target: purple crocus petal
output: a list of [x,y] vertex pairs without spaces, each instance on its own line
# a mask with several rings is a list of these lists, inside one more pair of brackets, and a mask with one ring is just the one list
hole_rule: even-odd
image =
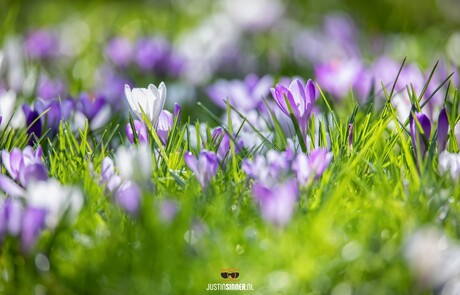
[[41,232],[45,227],[45,218],[47,213],[45,209],[40,208],[29,207],[25,209],[22,220],[22,224],[21,239],[22,249],[24,252],[28,252],[32,249],[36,242]]
[[290,221],[299,193],[296,181],[291,179],[282,184],[277,185],[273,187],[267,187],[261,184],[257,183],[254,185],[252,190],[254,198],[258,201],[260,207],[262,218],[266,221],[278,226],[284,226]]
[[19,172],[21,167],[22,164],[23,166],[23,158],[22,153],[18,148],[14,148],[11,152],[12,153],[9,153],[5,150],[2,151],[2,162],[5,168],[11,177],[12,179],[17,180],[19,176]]
[[319,95],[319,91],[317,89],[315,84],[312,80],[308,80],[306,85],[305,87],[305,91],[307,94],[307,99],[306,108],[308,113],[310,112],[313,107],[313,106]]
[[292,165],[292,170],[296,173],[297,179],[299,184],[303,184],[306,183],[310,176],[312,172],[309,164],[309,160],[307,155],[303,153],[300,153],[295,159]]
[[222,127],[218,127],[213,130],[212,135],[213,142],[217,145],[218,144],[217,154],[218,160],[222,162],[228,153],[230,149],[230,136],[226,133]]
[[6,200],[5,205],[6,228],[6,230],[9,234],[13,236],[17,236],[20,232],[21,230],[23,210],[21,203],[19,200],[10,198]]
[[162,38],[153,38],[149,39],[140,39],[136,45],[135,54],[135,60],[140,69],[147,71],[151,71],[158,67],[161,61],[166,58],[169,54],[170,50],[170,46],[168,42]]
[[[137,119],[133,121],[134,126],[137,137],[139,143],[147,143],[148,141],[148,133],[146,125],[142,122]],[[127,123],[125,130],[127,137],[131,144],[135,143],[134,142],[134,135],[131,124]]]
[[22,186],[26,187],[30,184],[37,181],[44,181],[48,179],[48,173],[46,169],[43,164],[39,163],[35,163],[27,166],[22,169],[21,169],[19,178]]
[[190,152],[184,154],[184,158],[185,162],[189,168],[193,173],[197,174],[199,173],[198,169],[197,160],[195,156]]
[[311,171],[315,173],[317,178],[321,176],[332,160],[333,154],[326,149],[315,149],[310,153],[309,160],[309,164]]
[[[423,158],[425,155],[427,147],[426,143],[430,143],[429,142],[431,131],[431,124],[429,118],[425,114],[421,113],[415,113],[414,116],[411,116],[410,124],[411,126],[411,134],[413,147],[416,155],[417,155],[417,150],[420,149]],[[423,135],[421,134],[417,125],[416,120],[419,123],[423,131]],[[420,146],[417,145],[420,144]]]
[[138,186],[130,181],[126,181],[128,182],[123,183],[119,189],[116,194],[116,202],[124,209],[131,214],[135,215],[139,212],[140,206],[141,196],[141,192]]
[[105,157],[102,162],[101,167],[101,174],[102,182],[107,183],[112,176],[115,175],[114,163],[113,162],[111,158],[107,157]]
[[[26,116],[27,135],[29,136],[33,134],[38,138],[42,136],[42,124],[40,119],[38,119],[39,117],[39,113],[35,111],[30,110],[30,107],[27,106],[26,109],[23,105],[23,110]],[[30,139],[29,144],[34,144],[35,140],[35,138],[33,135]]]
[[448,137],[449,124],[447,114],[445,107],[441,110],[441,111],[438,118],[438,151],[441,152],[445,150],[446,148]]
[[280,84],[277,84],[274,90],[274,92],[272,90],[272,94],[274,93],[274,97],[275,101],[283,112],[284,112],[289,118],[290,114],[289,108],[286,103],[286,97],[288,101],[288,102],[291,106],[293,113],[296,118],[299,116],[298,109],[296,108],[296,104],[294,99],[289,89],[284,86]]
[[106,53],[110,60],[116,65],[120,67],[124,67],[128,65],[132,61],[133,57],[134,50],[133,45],[128,39],[120,37],[121,38],[115,38],[111,40],[108,44],[106,48]]
[[58,41],[56,37],[51,32],[47,30],[42,29],[40,30],[34,31],[28,34],[25,41],[25,48],[28,55],[32,58],[38,59],[47,58],[55,56],[58,51]]
[[77,106],[80,111],[90,120],[92,120],[101,110],[106,104],[106,101],[104,97],[100,96],[95,96],[91,94],[84,93],[82,94],[81,94],[79,98],[79,102]]
[[6,193],[7,195],[14,196],[24,196],[26,192],[23,188],[22,188],[11,179],[8,177],[4,175],[0,175],[0,189]]
[[2,116],[0,116],[0,125],[2,121]]
[[306,102],[307,98],[306,95],[305,90],[300,80],[296,79],[291,82],[291,83],[289,87],[289,91],[294,99],[295,105],[294,103],[293,105],[291,101],[291,107],[293,111],[296,116],[296,118],[299,118],[303,116],[305,112],[306,108]]
[[[181,112],[181,108],[179,104],[177,103],[175,103],[174,106],[174,117],[179,117],[179,121],[180,120]],[[0,119],[0,124],[1,122],[1,117]]]
[[171,128],[172,128],[173,122],[173,116],[170,112],[166,110],[162,110],[158,119],[157,128],[157,133],[163,144],[166,144],[168,137],[168,133]]

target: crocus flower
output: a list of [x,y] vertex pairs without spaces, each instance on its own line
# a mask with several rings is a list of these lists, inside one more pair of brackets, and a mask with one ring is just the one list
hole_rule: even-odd
[[21,247],[24,252],[29,252],[32,247],[33,247],[41,232],[45,227],[46,214],[46,210],[41,208],[27,207],[24,211],[22,218],[21,241]]
[[280,184],[270,187],[264,186],[263,184],[257,183],[253,186],[252,191],[254,198],[259,204],[261,212],[262,218],[266,221],[278,226],[284,226],[290,221],[299,193],[296,181],[292,179]]
[[441,110],[441,111],[438,118],[438,148],[439,152],[443,152],[446,148],[448,137],[449,124],[447,114],[445,107]]
[[168,58],[171,50],[170,45],[164,38],[150,38],[148,39],[141,39],[137,42],[135,52],[135,61],[139,68],[145,71],[150,71],[157,70],[161,63],[163,61]]
[[[431,124],[429,118],[425,114],[416,112],[413,116],[410,117],[410,127],[413,147],[415,152],[416,156],[418,155],[418,150],[420,150],[422,157],[424,157],[428,146],[431,132]],[[418,127],[418,123],[420,125],[422,130]]]
[[146,90],[146,88],[135,88],[131,89],[129,85],[125,85],[125,94],[127,99],[130,106],[133,111],[141,121],[143,120],[142,115],[143,111],[147,117],[154,126],[157,122],[159,117],[162,109],[163,109],[166,97],[167,90],[165,85],[162,81],[158,88],[151,83]]
[[52,79],[45,75],[42,75],[39,80],[39,82],[37,88],[37,96],[45,100],[59,99],[60,98],[64,96],[66,89],[66,87],[63,81],[57,78],[53,79]]
[[8,172],[10,176],[13,180],[19,181],[23,187],[27,187],[31,183],[35,181],[46,180],[48,179],[48,174],[46,169],[41,159],[42,151],[41,147],[38,147],[36,152],[34,152],[32,147],[28,146],[22,151],[15,147],[11,152],[4,150],[2,152],[2,161],[3,165]]
[[184,155],[185,161],[188,167],[194,172],[195,176],[202,187],[203,188],[207,187],[207,186],[211,180],[215,175],[219,166],[217,157],[215,153],[207,150],[202,150],[197,159],[193,154],[189,152]]
[[245,113],[256,108],[264,106],[263,99],[269,93],[269,89],[273,82],[273,78],[269,75],[260,78],[253,74],[246,76],[245,81],[235,80],[229,81],[223,80],[219,80],[207,89],[207,93],[214,103],[223,109],[227,109],[226,100],[229,100],[229,103],[239,111]]
[[[227,132],[221,127],[218,127],[213,130],[212,135],[212,139],[214,143],[214,144],[218,145],[217,152],[217,156],[219,161],[222,162],[230,152],[231,140],[232,140]],[[238,153],[238,151],[242,148],[243,144],[244,143],[240,140],[235,142],[235,152]]]
[[274,150],[268,151],[266,156],[262,155],[258,155],[253,158],[255,159],[247,159],[243,161],[242,168],[245,172],[247,176],[253,179],[266,185],[270,185],[278,183],[280,179],[284,178],[289,174],[293,156],[293,152],[289,149],[283,152],[278,152]]
[[29,144],[34,144],[35,140],[35,136],[39,139],[42,135],[42,124],[40,118],[39,120],[39,116],[40,114],[36,111],[31,109],[29,105],[25,104],[23,104],[22,109],[26,118],[27,130],[27,134],[32,137],[30,137]]
[[293,171],[296,173],[298,182],[302,184],[306,183],[310,178],[310,177],[319,178],[323,173],[330,163],[333,157],[332,153],[325,149],[320,148],[312,151],[309,156],[303,153],[298,154],[293,162],[292,167]]
[[117,38],[113,38],[108,44],[106,48],[106,53],[110,60],[115,64],[120,67],[124,67],[128,65],[132,61],[133,57],[134,49],[132,43],[128,39],[121,37]]
[[57,55],[58,51],[58,41],[55,35],[51,31],[43,29],[41,29],[29,33],[26,38],[25,43],[25,48],[27,53],[31,58],[40,59],[49,58]]
[[300,80],[296,79],[292,81],[288,89],[281,84],[277,84],[275,88],[271,88],[271,91],[274,98],[280,109],[288,116],[290,116],[289,107],[287,103],[289,104],[296,119],[305,141],[306,138],[308,125],[308,120],[313,108],[314,103],[318,95],[318,92],[313,82],[310,79],[304,87]]
[[122,146],[117,150],[116,157],[116,162],[120,175],[123,179],[135,181],[139,184],[143,184],[147,183],[151,179],[152,171],[152,153],[149,146],[146,144],[140,144],[140,145],[129,148]]
[[66,215],[69,221],[74,220],[81,209],[83,205],[83,195],[79,189],[72,187],[64,186],[55,179],[51,179],[47,181],[36,182],[30,185],[25,199],[27,204],[34,208],[46,210],[46,215],[45,222],[47,227],[53,229],[58,225],[64,215]]
[[130,123],[127,123],[125,130],[127,137],[131,144],[135,143],[134,142],[134,132],[135,131],[137,137],[138,142],[143,143],[147,143],[148,141],[148,132],[147,128],[144,123],[138,120],[134,120],[133,122],[135,130],[133,131],[132,127]]
[[440,173],[443,174],[449,173],[456,182],[460,174],[460,154],[455,153],[451,153],[445,150],[440,153],[438,161],[438,165]]
[[115,195],[115,199],[118,204],[129,213],[135,215],[139,212],[140,207],[141,195],[141,191],[139,187],[134,183],[130,181],[125,181],[120,187],[117,191]]

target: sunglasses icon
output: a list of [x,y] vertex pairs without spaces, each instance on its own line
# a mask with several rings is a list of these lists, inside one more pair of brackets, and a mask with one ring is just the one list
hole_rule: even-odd
[[221,270],[221,277],[224,279],[232,280],[236,280],[239,276],[239,271],[234,269],[223,269],[225,270]]

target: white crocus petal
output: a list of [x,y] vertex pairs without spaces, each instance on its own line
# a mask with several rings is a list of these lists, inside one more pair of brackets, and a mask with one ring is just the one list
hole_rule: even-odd
[[148,88],[136,88],[130,89],[129,85],[125,85],[125,95],[131,108],[138,118],[142,121],[142,112],[144,112],[147,117],[153,125],[155,125],[162,110],[163,109],[166,97],[166,88],[165,84],[161,81],[159,88],[152,84],[149,85]]
[[123,146],[118,149],[116,156],[116,160],[117,166],[121,176],[125,179],[133,180],[139,183],[143,183],[147,182],[150,178],[152,173],[152,157],[151,152],[149,146],[145,144],[142,144],[137,147],[133,147],[129,149]]
[[45,221],[47,227],[52,229],[56,227],[63,215],[67,212],[68,216],[70,220],[74,219],[83,206],[83,196],[77,188],[63,186],[56,179],[51,179],[45,182],[34,182],[28,191],[27,199],[27,203],[31,206],[36,208],[45,209],[47,213]]

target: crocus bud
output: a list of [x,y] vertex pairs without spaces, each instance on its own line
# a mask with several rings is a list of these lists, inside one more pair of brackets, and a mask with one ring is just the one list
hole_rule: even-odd
[[[425,155],[429,142],[431,131],[431,124],[429,118],[425,114],[416,112],[411,117],[410,127],[413,147],[416,155],[418,157],[417,151],[420,150],[422,155],[422,159]],[[420,125],[422,130],[416,125]],[[421,130],[423,133],[422,135]]]
[[[148,141],[148,133],[147,128],[144,123],[138,120],[134,120],[133,125],[134,123],[134,127],[137,137],[139,143],[147,143]],[[132,127],[130,123],[129,122],[126,126],[125,131],[129,141],[132,145],[134,142],[134,133],[132,129]]]
[[441,110],[441,111],[439,115],[438,122],[438,151],[441,152],[445,150],[446,148],[448,137],[449,124],[447,114],[445,107]]

